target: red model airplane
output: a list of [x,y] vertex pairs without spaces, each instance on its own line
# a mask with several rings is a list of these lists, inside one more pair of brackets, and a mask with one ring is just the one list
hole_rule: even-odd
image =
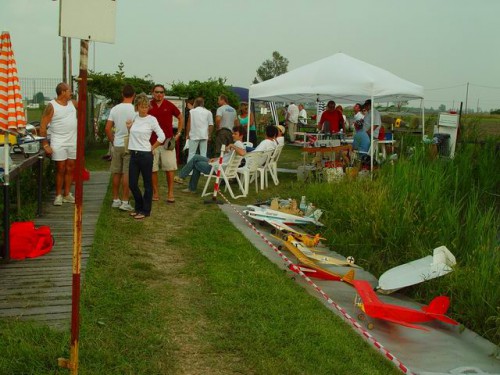
[[[365,314],[373,318],[384,320],[412,328],[429,331],[427,328],[411,323],[421,323],[436,320],[455,325],[459,323],[443,314],[447,312],[449,305],[449,298],[445,296],[438,296],[431,301],[428,306],[425,306],[420,310],[384,303],[378,298],[371,285],[366,280],[353,280],[352,282],[358,293],[361,301],[355,303]],[[369,322],[368,327],[369,329],[373,328],[373,324]],[[363,313],[359,315],[360,320],[364,319]]]

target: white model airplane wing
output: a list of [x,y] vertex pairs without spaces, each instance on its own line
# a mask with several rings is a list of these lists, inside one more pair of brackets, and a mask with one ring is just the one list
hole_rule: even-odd
[[379,280],[379,284],[377,288],[382,293],[388,294],[405,287],[413,285],[445,275],[453,270],[452,267],[456,262],[455,257],[444,245],[435,249],[433,256],[430,255],[425,257],[390,269],[380,276]]

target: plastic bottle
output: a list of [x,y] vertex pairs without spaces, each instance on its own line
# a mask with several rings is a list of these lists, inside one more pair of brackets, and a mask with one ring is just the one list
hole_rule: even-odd
[[301,198],[300,206],[299,204],[299,209],[303,212],[305,212],[307,208],[306,199],[306,198],[307,197],[303,196]]

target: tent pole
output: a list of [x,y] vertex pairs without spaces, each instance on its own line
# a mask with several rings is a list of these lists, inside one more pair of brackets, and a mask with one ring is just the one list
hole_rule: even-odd
[[371,132],[370,136],[371,136],[370,156],[370,162],[371,166],[370,167],[371,177],[373,180],[373,170],[374,162],[373,164],[374,146],[374,140],[373,136],[374,124],[373,125],[374,119],[374,115],[373,111],[375,107],[374,98],[372,94],[371,99],[371,107],[370,111],[371,123]]
[[[249,138],[251,122],[251,112],[252,114],[251,98],[249,94],[248,101],[248,115],[247,130],[246,141],[249,142]],[[255,115],[254,117],[254,122],[255,120]],[[255,145],[251,145],[254,147],[255,147]]]

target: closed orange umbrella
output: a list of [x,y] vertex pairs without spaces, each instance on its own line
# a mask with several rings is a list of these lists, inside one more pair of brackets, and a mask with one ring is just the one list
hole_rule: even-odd
[[16,64],[10,38],[9,32],[3,31],[1,35],[0,46],[0,128],[7,129],[11,129],[15,130],[26,126],[26,121],[22,99],[21,91]]
[[3,186],[4,206],[3,210],[4,232],[4,245],[3,258],[8,260],[10,256],[9,252],[10,242],[9,234],[10,230],[9,203],[9,173],[10,169],[9,162],[9,148],[10,136],[15,139],[15,133],[19,128],[24,129],[26,124],[18,75],[9,33],[4,31],[1,35],[0,44],[0,131],[4,137],[3,141],[4,145],[3,150],[4,157],[3,168]]

